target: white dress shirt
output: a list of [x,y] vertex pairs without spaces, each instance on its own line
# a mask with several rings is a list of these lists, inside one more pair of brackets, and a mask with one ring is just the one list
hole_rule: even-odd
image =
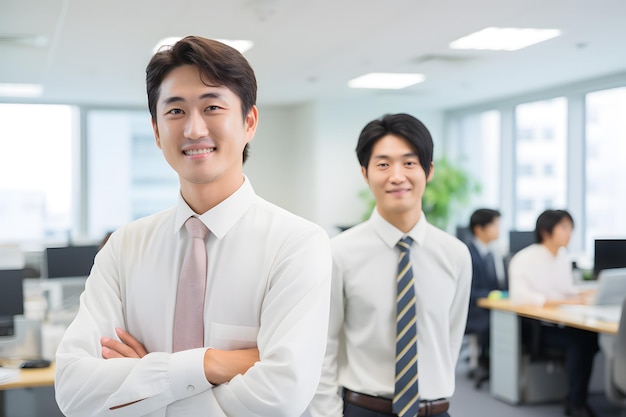
[[[333,276],[329,338],[321,382],[311,408],[314,417],[333,417],[342,415],[341,387],[369,395],[392,398],[394,392],[396,321],[396,280],[399,251],[395,245],[405,235],[381,217],[375,209],[369,220],[346,231],[330,240],[333,257]],[[414,275],[417,307],[419,393],[421,399],[430,400],[452,396],[455,386],[455,369],[466,324],[471,284],[472,270],[471,258],[466,245],[454,237],[429,224],[422,212],[420,220],[408,234],[414,241],[410,251]]]
[[[207,238],[208,268],[204,314],[206,347],[229,350],[258,347],[261,359],[243,375],[236,376],[228,383],[213,387],[205,378],[203,366],[205,347],[172,353],[173,321],[179,271],[188,239],[183,223],[193,212],[181,197],[178,207],[132,222],[115,232],[97,256],[81,300],[79,312],[67,331],[57,351],[56,394],[61,410],[68,416],[191,416],[195,417],[242,416],[294,417],[304,413],[317,388],[326,344],[331,278],[331,255],[328,235],[323,229],[257,197],[247,178],[241,188],[222,203],[199,217],[211,232]],[[115,327],[125,329],[141,342],[150,353],[141,359],[102,359],[100,337],[115,337]],[[111,410],[115,405],[134,404]]]
[[509,265],[509,295],[512,303],[542,305],[549,299],[562,299],[579,293],[573,282],[572,263],[564,247],[559,250],[555,257],[544,244],[532,244],[515,254],[512,258]]

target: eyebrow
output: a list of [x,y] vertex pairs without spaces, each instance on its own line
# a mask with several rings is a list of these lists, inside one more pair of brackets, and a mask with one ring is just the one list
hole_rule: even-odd
[[[163,100],[163,104],[166,105],[179,102],[184,102],[187,100],[186,99],[180,96],[171,96],[173,97],[168,97]],[[222,99],[222,95],[218,93],[214,92],[211,92],[203,94],[198,98],[201,100],[208,99],[206,98]]]
[[[391,159],[391,157],[387,155],[381,154],[383,155],[372,155],[372,158],[381,159]],[[419,156],[415,153],[412,152],[408,153],[407,153],[400,156],[402,158],[413,157],[417,157]]]

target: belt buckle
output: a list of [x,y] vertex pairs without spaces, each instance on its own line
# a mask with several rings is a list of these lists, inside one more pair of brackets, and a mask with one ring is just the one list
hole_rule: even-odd
[[420,405],[418,413],[419,416],[429,416],[435,414],[436,410],[438,413],[442,412],[447,411],[448,407],[445,407],[445,410],[440,410],[436,408],[440,405],[444,405],[445,403],[449,404],[447,398],[442,398],[434,400],[424,400],[420,401]]

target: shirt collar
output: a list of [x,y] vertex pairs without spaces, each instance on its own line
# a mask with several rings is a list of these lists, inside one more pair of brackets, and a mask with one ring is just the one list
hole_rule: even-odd
[[420,219],[414,227],[409,232],[405,234],[390,223],[381,216],[375,208],[370,217],[374,230],[389,248],[394,248],[399,240],[405,236],[409,236],[420,246],[424,244],[428,225],[429,224],[423,211],[421,212]]
[[178,233],[188,218],[194,216],[199,218],[217,239],[221,239],[230,229],[244,214],[252,204],[256,195],[248,178],[244,175],[244,182],[238,190],[219,204],[203,214],[198,214],[193,211],[180,194],[176,209],[174,225],[174,233]]
[[490,248],[477,238],[473,237],[472,241],[478,252],[482,257],[486,256],[490,251]]

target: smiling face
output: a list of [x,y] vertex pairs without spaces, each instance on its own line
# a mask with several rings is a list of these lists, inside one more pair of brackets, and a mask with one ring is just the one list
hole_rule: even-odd
[[242,155],[244,147],[253,137],[256,129],[258,115],[255,105],[244,118],[241,112],[241,102],[238,96],[225,86],[211,86],[202,82],[198,68],[192,65],[185,65],[172,70],[161,83],[156,109],[156,120],[153,125],[157,145],[162,151],[166,160],[179,176],[183,197],[190,203],[191,194],[208,185],[219,194],[221,199],[226,198],[236,190],[243,182],[243,159]]
[[376,201],[377,209],[383,218],[402,230],[406,228],[399,225],[403,224],[412,227],[419,219],[422,206],[422,199],[427,182],[432,178],[434,170],[433,164],[427,177],[418,156],[407,140],[392,134],[388,134],[380,139],[374,144],[367,168],[362,167],[362,173],[372,192]]

